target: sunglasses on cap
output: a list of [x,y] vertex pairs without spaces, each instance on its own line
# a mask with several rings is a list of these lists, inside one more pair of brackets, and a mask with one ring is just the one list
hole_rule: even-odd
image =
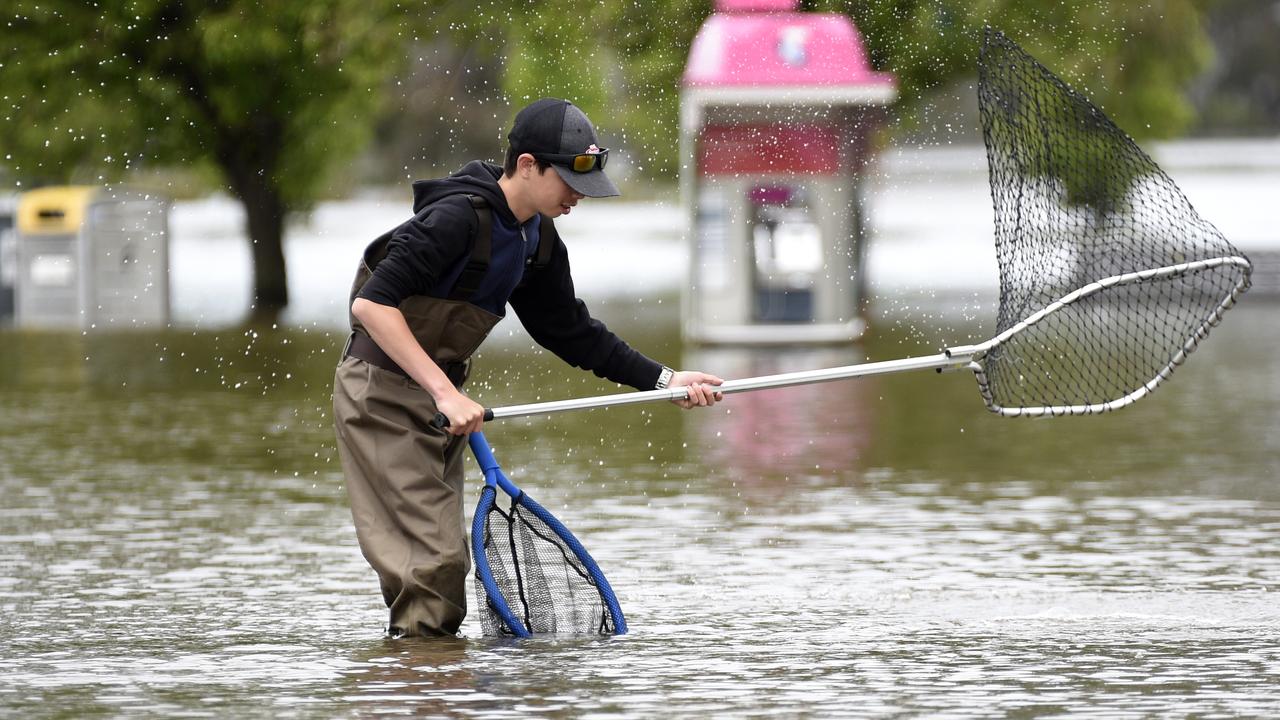
[[531,153],[536,159],[567,167],[578,173],[585,173],[604,168],[607,162],[609,152],[608,148],[601,148],[594,152],[587,152],[575,154],[559,154]]

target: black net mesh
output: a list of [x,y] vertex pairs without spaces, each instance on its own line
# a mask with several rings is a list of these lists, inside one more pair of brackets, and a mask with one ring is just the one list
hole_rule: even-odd
[[[532,633],[613,634],[616,630],[613,618],[594,579],[566,542],[529,508],[514,501],[508,512],[494,505],[487,515],[484,533],[484,550],[495,582],[515,617]],[[514,635],[491,604],[481,579],[477,576],[475,585],[484,635]]]
[[[979,379],[992,409],[1049,407],[1052,412],[1095,412],[1169,374],[1248,284],[1248,262],[1212,225],[1201,218],[1167,175],[1097,108],[998,31],[988,29],[980,58],[979,100],[995,215],[995,237],[1001,283],[997,336],[1069,294],[1101,281],[1108,287],[1084,294],[1025,330],[1019,330],[987,352]],[[1108,284],[1108,278],[1217,258],[1228,259],[1221,263]]]

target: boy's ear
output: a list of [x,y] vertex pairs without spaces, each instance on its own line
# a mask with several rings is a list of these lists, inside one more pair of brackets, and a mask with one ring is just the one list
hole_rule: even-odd
[[522,153],[517,159],[517,168],[519,172],[536,166],[536,160],[530,153]]
[[517,173],[521,172],[527,168],[531,171],[535,171],[540,175],[544,173],[545,168],[539,166],[538,162],[532,154],[524,153],[517,157]]

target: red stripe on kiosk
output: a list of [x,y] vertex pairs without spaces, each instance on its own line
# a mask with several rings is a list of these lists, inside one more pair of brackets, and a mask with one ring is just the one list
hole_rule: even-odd
[[838,128],[811,124],[787,125],[761,123],[729,126],[709,126],[703,130],[700,140],[698,167],[702,176],[770,173],[835,175],[841,172],[840,162],[841,132]]

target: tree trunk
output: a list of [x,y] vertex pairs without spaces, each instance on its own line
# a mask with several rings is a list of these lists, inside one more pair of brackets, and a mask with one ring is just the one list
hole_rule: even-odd
[[284,220],[287,209],[279,190],[269,178],[270,174],[259,169],[256,164],[241,157],[236,157],[223,164],[232,189],[246,211],[246,228],[251,246],[253,280],[252,303],[247,323],[257,325],[268,325],[277,323],[288,302],[287,274],[283,249]]
[[253,187],[248,195],[241,198],[246,210],[248,233],[252,250],[254,287],[252,305],[249,320],[251,324],[271,325],[277,322],[289,302],[286,265],[283,250],[283,238],[285,207],[277,190],[261,182],[262,187]]
[[[241,201],[246,213],[246,229],[250,240],[253,265],[253,291],[251,308],[247,321],[251,324],[272,324],[278,321],[289,300],[283,245],[284,218],[288,208],[274,177],[284,145],[284,119],[277,114],[290,112],[278,105],[255,112],[240,123],[227,123],[211,89],[225,79],[210,69],[207,59],[196,52],[169,53],[162,62],[164,73],[180,79],[186,96],[208,127],[214,157],[223,171],[233,193]],[[171,0],[158,15],[167,23],[157,35],[170,36],[177,28],[194,32],[201,11],[189,3]],[[141,49],[135,48],[131,55],[140,65],[144,63],[151,44],[147,42]],[[185,36],[178,48],[189,49],[196,43]]]

